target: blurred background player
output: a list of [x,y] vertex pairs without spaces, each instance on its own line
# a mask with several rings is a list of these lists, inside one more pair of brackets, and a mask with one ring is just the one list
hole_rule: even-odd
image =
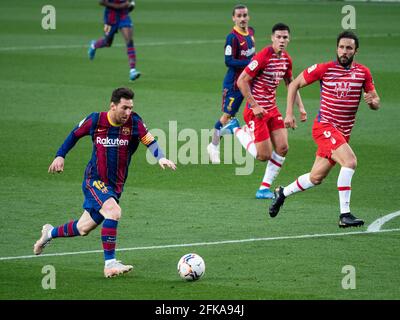
[[234,27],[226,38],[225,49],[225,63],[228,69],[224,79],[223,86],[222,109],[223,113],[219,120],[215,123],[212,141],[207,147],[207,151],[213,164],[220,164],[220,153],[219,149],[220,139],[220,131],[221,127],[228,123],[231,118],[235,116],[238,111],[243,100],[242,94],[236,84],[236,81],[240,74],[250,61],[255,52],[254,29],[248,26],[249,19],[248,8],[240,4],[234,7],[232,14],[232,19],[234,23]]
[[104,37],[97,40],[91,40],[88,51],[89,59],[93,61],[97,49],[105,47],[111,47],[116,33],[120,30],[126,43],[128,59],[130,68],[129,77],[131,81],[138,79],[142,73],[136,70],[136,53],[133,38],[133,24],[129,14],[135,7],[135,2],[126,0],[100,0],[99,4],[105,7],[104,14]]
[[[252,156],[261,161],[268,161],[265,173],[261,184],[256,194],[256,199],[271,199],[274,193],[270,191],[270,186],[278,174],[284,162],[288,149],[287,131],[281,114],[276,104],[276,90],[281,80],[288,86],[293,79],[292,74],[292,60],[286,50],[290,39],[290,29],[286,24],[278,23],[272,27],[272,45],[266,47],[254,56],[251,62],[244,70],[236,82],[247,102],[243,113],[244,119],[247,125],[241,128],[237,119],[233,119],[221,129],[221,134],[234,134],[243,146]],[[296,100],[301,116],[301,121],[306,121],[307,115],[300,96],[297,92]]]
[[43,225],[41,237],[34,245],[34,251],[36,255],[41,254],[45,246],[54,238],[63,237],[85,236],[102,223],[101,234],[105,261],[104,276],[108,278],[131,271],[133,267],[129,265],[125,265],[115,259],[115,253],[118,221],[121,217],[121,209],[118,203],[122,193],[124,185],[128,175],[128,168],[133,154],[136,150],[140,142],[144,144],[158,161],[162,168],[168,167],[175,170],[176,166],[172,161],[166,159],[156,140],[148,131],[140,116],[132,111],[134,94],[129,88],[118,88],[113,91],[109,111],[92,113],[81,121],[72,131],[59,149],[54,160],[48,169],[48,173],[63,172],[64,168],[64,160],[67,154],[74,146],[79,139],[90,134],[93,144],[92,156],[85,170],[82,188],[84,194],[83,213],[79,220],[71,221],[57,227],[47,224]]
[[339,227],[351,227],[364,225],[364,221],[355,217],[350,211],[351,181],[358,161],[352,149],[348,144],[363,90],[364,90],[364,100],[372,110],[377,110],[380,106],[380,100],[375,89],[370,71],[367,67],[352,61],[358,50],[359,44],[358,38],[353,32],[345,31],[337,37],[337,60],[314,65],[303,71],[289,86],[287,101],[287,108],[285,121],[286,127],[296,128],[296,122],[293,113],[293,104],[297,90],[319,80],[321,89],[320,98],[320,108],[313,125],[312,134],[314,140],[318,147],[315,160],[311,171],[299,177],[291,184],[286,187],[277,188],[274,199],[269,209],[270,216],[275,218],[286,197],[298,192],[304,191],[321,183],[337,162],[341,167],[337,182],[340,206]]

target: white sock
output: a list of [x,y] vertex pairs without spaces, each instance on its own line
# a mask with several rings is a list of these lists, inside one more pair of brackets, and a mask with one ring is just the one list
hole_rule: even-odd
[[255,158],[256,158],[257,154],[257,150],[254,141],[249,133],[245,131],[241,128],[236,128],[234,132],[235,136],[237,137],[239,141],[246,150]]
[[307,173],[297,178],[298,179],[286,187],[284,188],[283,193],[286,197],[295,193],[302,191],[304,191],[314,186],[314,185],[310,180],[310,173]]
[[112,263],[116,261],[115,257],[114,259],[105,260],[105,267],[107,267]]
[[219,146],[220,140],[220,131],[221,130],[213,128],[215,129],[214,130],[212,140],[212,144],[215,146]]
[[48,238],[50,238],[51,240],[52,236],[52,230],[55,228],[53,228],[49,230],[48,233]]
[[351,183],[352,177],[355,171],[355,170],[350,168],[344,167],[342,167],[339,174],[337,182],[338,191],[339,191],[340,213],[349,213],[350,211],[350,207],[351,187]]
[[286,158],[279,155],[273,151],[272,154],[271,159],[268,161],[265,173],[260,189],[269,189],[271,185],[279,173],[280,170]]

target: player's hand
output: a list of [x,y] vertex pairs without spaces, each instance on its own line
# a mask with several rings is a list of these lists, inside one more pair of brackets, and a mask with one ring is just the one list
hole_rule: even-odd
[[300,120],[301,122],[305,122],[307,119],[307,113],[305,109],[303,108],[299,110],[300,114]]
[[296,128],[297,128],[295,116],[294,118],[294,115],[289,115],[287,114],[284,120],[285,126],[287,128],[292,128],[294,130]]
[[119,9],[127,9],[131,6],[131,2],[127,0],[123,3],[120,3],[119,5]]
[[258,118],[262,118],[264,114],[264,113],[268,112],[266,110],[258,105],[257,105],[253,107],[251,107],[251,108],[253,112],[254,115]]
[[49,167],[48,172],[49,173],[59,173],[63,172],[64,166],[64,158],[60,156],[59,156],[55,158]]
[[369,105],[374,103],[374,100],[376,96],[375,95],[373,92],[367,92],[369,93],[364,93],[364,101]]
[[168,167],[172,169],[172,170],[176,170],[176,166],[174,162],[170,160],[165,158],[160,158],[158,162],[162,169],[165,169],[165,167]]

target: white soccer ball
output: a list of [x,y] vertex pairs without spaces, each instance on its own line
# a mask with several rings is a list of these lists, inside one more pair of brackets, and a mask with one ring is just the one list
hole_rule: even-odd
[[133,1],[130,1],[128,9],[129,12],[133,11],[135,8],[135,1],[131,0]]
[[205,271],[205,263],[202,257],[195,253],[189,253],[181,257],[178,263],[177,267],[178,273],[183,280],[192,281],[200,279],[204,275]]

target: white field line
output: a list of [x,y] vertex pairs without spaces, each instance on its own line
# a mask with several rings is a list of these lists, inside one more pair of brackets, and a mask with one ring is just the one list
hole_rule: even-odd
[[379,218],[369,225],[367,231],[370,232],[376,232],[380,231],[382,226],[387,222],[398,216],[400,216],[400,211],[396,211],[398,212],[391,213],[380,218]]
[[[67,49],[88,48],[89,41],[85,44],[55,45],[48,45],[28,46],[0,47],[0,52],[13,51],[36,50],[46,50],[63,49]],[[215,39],[213,40],[193,40],[171,41],[165,41],[142,43],[136,43],[136,46],[140,47],[155,46],[187,45],[212,44],[217,43],[223,44],[225,40],[221,39]],[[317,40],[333,39],[332,37],[322,36],[303,36],[301,37],[294,37],[291,41]],[[362,38],[371,38],[388,37],[388,33],[377,33],[375,34],[363,35]],[[400,33],[391,33],[389,37],[396,37],[400,36]],[[115,44],[114,47],[125,47],[125,44]]]
[[[400,231],[400,228],[381,230],[371,232],[367,231],[349,232],[338,233],[318,234],[301,235],[260,238],[241,239],[235,240],[231,240],[208,242],[203,242],[183,244],[174,244],[154,246],[138,247],[116,249],[116,251],[123,251],[146,250],[163,249],[183,247],[208,246],[212,245],[231,244],[251,242],[262,241],[284,240],[299,239],[321,238],[324,237],[333,237],[353,235],[368,234],[374,234],[384,232],[395,232]],[[70,252],[36,255],[15,256],[11,257],[0,257],[0,261],[8,260],[27,259],[45,257],[61,256],[72,255],[84,254],[97,253],[102,253],[104,250],[92,250],[90,251],[84,251]]]

